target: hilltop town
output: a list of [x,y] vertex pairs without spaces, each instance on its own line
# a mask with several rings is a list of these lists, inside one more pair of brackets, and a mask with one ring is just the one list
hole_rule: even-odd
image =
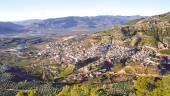
[[[0,40],[0,56],[2,57],[0,63],[0,95],[5,96],[13,96],[15,93],[18,96],[24,96],[19,94],[26,94],[25,96],[30,96],[31,92],[37,94],[34,96],[77,96],[69,94],[81,94],[78,96],[108,96],[118,94],[115,96],[127,96],[130,94],[139,94],[136,96],[144,96],[140,95],[149,92],[146,88],[147,84],[153,83],[152,85],[157,87],[153,87],[151,94],[156,94],[154,90],[158,90],[162,87],[166,89],[170,88],[164,85],[170,84],[165,80],[169,80],[170,66],[170,21],[170,13],[166,13],[161,15],[143,18],[138,20],[130,21],[123,25],[114,25],[110,30],[95,32],[96,33],[81,34],[61,36],[54,34],[46,36],[22,37],[5,37]],[[140,83],[145,92],[141,93],[139,91],[141,87],[139,87]],[[159,87],[157,83],[162,83],[165,84]],[[80,90],[87,95],[82,95],[83,93],[79,92]],[[167,90],[164,94],[168,94]],[[164,80],[165,78],[169,79]],[[152,95],[157,96],[159,95]]]

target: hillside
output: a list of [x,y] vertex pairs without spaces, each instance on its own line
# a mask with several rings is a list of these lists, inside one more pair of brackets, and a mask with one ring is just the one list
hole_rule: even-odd
[[164,14],[158,15],[146,18],[128,22],[126,24],[122,29],[126,36],[128,36],[132,38],[132,39],[136,37],[140,38],[140,41],[137,41],[140,46],[147,45],[151,47],[154,47],[160,49],[165,49],[169,47],[170,43],[170,13],[166,13]]

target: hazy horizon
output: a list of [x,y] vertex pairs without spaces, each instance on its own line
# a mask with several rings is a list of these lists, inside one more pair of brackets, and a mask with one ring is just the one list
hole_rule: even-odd
[[107,15],[111,15],[130,16],[138,15],[143,16],[149,16],[156,15],[168,12],[170,11],[170,1],[164,0],[144,0],[140,1],[134,0],[121,0],[117,1],[113,0],[114,1],[108,0],[83,0],[85,1],[79,0],[30,0],[5,0],[0,2],[0,10],[1,14],[0,17],[0,21],[17,21],[33,19],[39,19],[56,18],[72,16],[90,16]]

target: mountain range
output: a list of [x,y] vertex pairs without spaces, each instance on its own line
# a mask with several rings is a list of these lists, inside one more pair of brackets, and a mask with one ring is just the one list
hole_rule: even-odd
[[97,16],[89,17],[87,16],[83,17],[73,16],[69,16],[71,17],[56,18],[52,18],[43,20],[37,19],[28,20],[15,22],[0,22],[0,34],[4,34],[19,33],[25,33],[23,32],[29,33],[27,32],[34,33],[71,33],[75,33],[92,32],[101,31],[106,29],[110,29],[113,25],[121,25],[128,21],[136,19],[144,18],[141,16]]

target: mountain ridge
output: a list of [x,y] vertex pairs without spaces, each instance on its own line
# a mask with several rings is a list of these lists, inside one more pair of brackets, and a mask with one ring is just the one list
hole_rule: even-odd
[[[113,25],[121,25],[130,20],[139,19],[137,18],[142,18],[142,16],[108,16],[102,15],[104,16],[88,16],[82,17],[76,16],[72,16],[60,18],[51,18],[43,20],[36,19],[23,21],[13,22],[9,22],[12,24],[20,26],[21,27],[17,27],[18,29],[18,30],[13,30],[15,31],[11,33],[16,33],[20,32],[21,33],[25,32],[28,33],[28,32],[35,33],[56,33],[69,32],[78,33],[91,32],[102,31],[106,29],[110,29]],[[9,34],[12,32],[0,32],[0,34],[4,34],[5,33]],[[25,29],[22,31],[17,31],[20,30],[22,30],[20,29]],[[1,22],[2,24],[6,22],[2,22]],[[10,26],[7,28],[10,29]],[[1,29],[1,25],[0,27]]]

